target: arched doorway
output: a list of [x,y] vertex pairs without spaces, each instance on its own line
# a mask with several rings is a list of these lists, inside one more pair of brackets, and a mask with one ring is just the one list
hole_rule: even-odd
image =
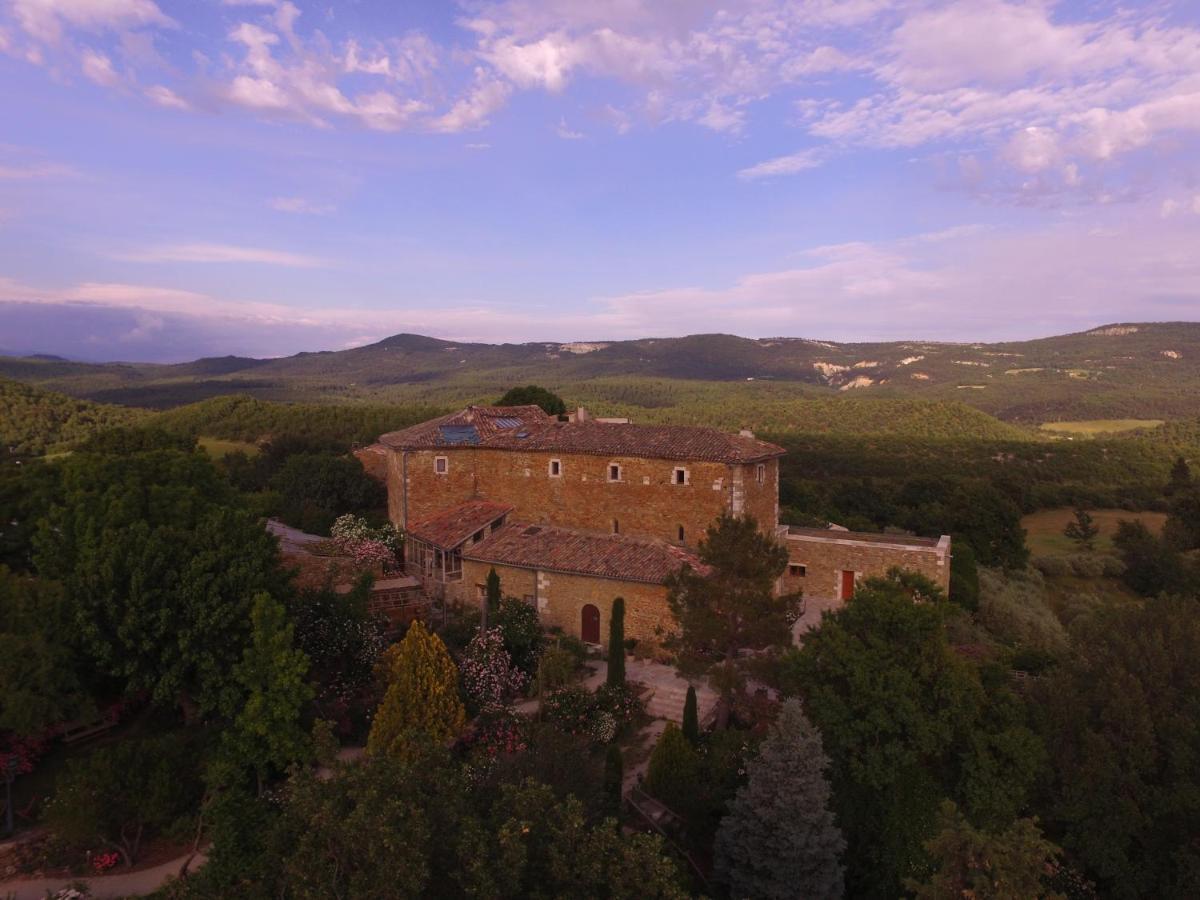
[[582,609],[581,638],[585,643],[600,644],[600,613],[598,608],[591,604],[585,604]]

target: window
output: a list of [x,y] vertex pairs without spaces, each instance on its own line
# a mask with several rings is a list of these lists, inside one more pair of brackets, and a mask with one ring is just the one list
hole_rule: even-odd
[[618,464],[614,463],[610,463],[608,467],[608,482],[620,482],[622,479],[622,467]]
[[483,540],[485,536],[486,529],[481,529],[474,534],[472,538],[472,543],[477,543]]
[[434,462],[435,474],[444,475],[448,473],[448,458],[444,456],[436,456]]
[[766,465],[761,463],[756,466],[756,482],[761,485],[765,483],[766,469]]
[[612,530],[613,534],[620,534],[620,524],[618,519],[612,519]]
[[560,477],[562,473],[561,461],[558,459],[551,459],[549,462],[548,473],[550,477]]
[[477,583],[475,586],[476,590],[476,598],[481,604],[486,600],[487,594],[486,585]]
[[682,543],[685,541],[685,527],[681,524],[677,527],[678,541]]
[[790,563],[788,567],[789,575],[793,577],[805,577],[806,573],[806,565],[800,564]]
[[672,480],[675,485],[687,485],[689,482],[689,474],[687,469],[682,467],[676,467],[673,471],[673,475]]

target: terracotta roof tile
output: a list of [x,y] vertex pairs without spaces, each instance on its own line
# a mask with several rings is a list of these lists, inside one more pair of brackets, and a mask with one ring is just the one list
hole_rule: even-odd
[[514,507],[485,500],[476,499],[454,506],[424,520],[410,525],[407,531],[413,537],[443,549],[453,549],[501,517],[512,511]]
[[395,449],[434,449],[467,445],[493,449],[666,459],[686,461],[695,460],[741,464],[784,455],[783,447],[743,435],[736,435],[705,427],[596,422],[560,422],[544,413],[537,407],[469,407],[463,411],[382,436],[380,442]]
[[463,553],[463,558],[483,562],[624,580],[659,584],[686,564],[700,571],[708,571],[695,555],[684,549],[664,542],[618,535],[607,535],[552,526],[509,523]]

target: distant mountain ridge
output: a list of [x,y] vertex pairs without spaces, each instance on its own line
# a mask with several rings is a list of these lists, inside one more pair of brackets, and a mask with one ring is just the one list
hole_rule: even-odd
[[742,383],[766,382],[820,395],[902,397],[963,402],[1008,421],[1029,423],[1066,418],[1180,418],[1200,415],[1200,323],[1114,323],[1078,333],[1030,340],[984,343],[913,341],[848,343],[789,337],[753,339],[722,334],[616,341],[537,342],[517,344],[455,342],[414,334],[399,334],[355,349],[304,353],[277,359],[219,357],[172,365],[84,363],[26,357],[0,359],[0,375],[95,400],[165,408],[229,392],[282,400],[402,402],[450,402],[498,393],[511,384],[533,382],[619,404],[632,379],[651,392],[646,381]]

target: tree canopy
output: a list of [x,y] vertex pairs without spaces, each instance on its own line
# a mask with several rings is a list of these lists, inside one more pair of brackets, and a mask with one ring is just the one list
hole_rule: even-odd
[[513,406],[536,405],[540,407],[549,415],[562,415],[566,413],[566,405],[561,397],[547,389],[536,385],[527,385],[509,389],[497,402],[497,406]]

